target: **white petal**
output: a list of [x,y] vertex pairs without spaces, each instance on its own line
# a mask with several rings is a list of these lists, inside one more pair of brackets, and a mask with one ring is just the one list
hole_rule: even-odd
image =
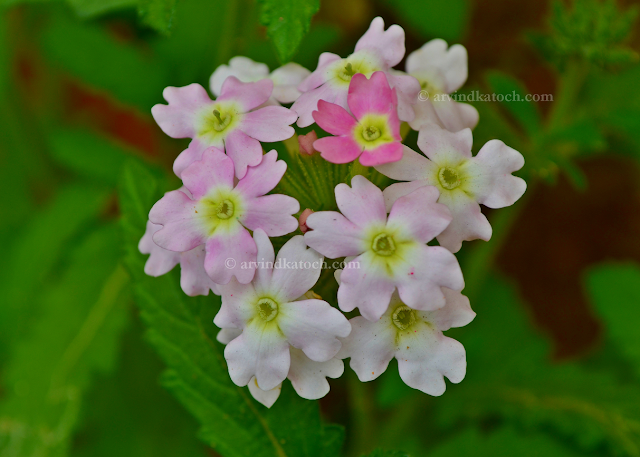
[[214,324],[221,328],[244,328],[247,324],[255,315],[255,304],[260,297],[256,293],[253,284],[241,284],[233,277],[229,283],[218,287],[221,297],[221,307],[214,319]]
[[330,388],[327,377],[334,378],[338,378],[344,373],[344,365],[341,359],[333,358],[325,362],[316,362],[308,358],[303,351],[291,347],[291,366],[287,377],[291,382],[298,395],[306,399],[315,400],[323,397],[329,392]]
[[254,232],[253,237],[257,247],[257,267],[253,282],[254,286],[259,292],[257,293],[265,292],[270,289],[273,272],[275,257],[274,248],[269,238],[262,229],[256,229]]
[[454,253],[460,250],[463,241],[469,241],[477,239],[481,239],[487,241],[491,238],[492,232],[492,228],[486,217],[482,214],[480,206],[477,202],[464,192],[460,191],[454,192],[443,192],[440,197],[439,202],[447,206],[451,212],[453,219],[449,225],[437,238],[441,246]]
[[446,85],[445,89],[447,93],[452,93],[461,87],[466,80],[468,75],[467,60],[467,51],[462,45],[453,45],[447,51],[447,43],[441,39],[434,39],[424,45],[418,50],[413,52],[407,57],[406,68],[407,72],[411,74],[421,69],[432,67],[441,71],[444,76]]
[[290,62],[275,70],[271,73],[270,77],[274,82],[274,86],[273,97],[281,103],[292,103],[299,97],[301,93],[297,88],[300,83],[312,73],[309,70],[296,63]]
[[206,254],[204,244],[189,251],[180,254],[181,276],[180,284],[183,291],[189,296],[208,295],[210,289],[214,294],[219,295],[219,286],[210,279],[204,268],[204,259]]
[[316,283],[321,273],[323,257],[316,251],[308,248],[303,236],[299,235],[293,237],[282,246],[277,256],[271,283],[271,290],[278,298],[284,302],[292,301],[301,296],[312,288]]
[[416,152],[404,145],[403,150],[403,158],[399,161],[373,167],[384,175],[392,179],[404,181],[411,181],[423,179],[432,174],[432,171],[435,166],[432,162],[423,155]]
[[269,71],[267,65],[262,63],[258,63],[246,57],[240,56],[236,56],[231,59],[228,65],[221,65],[215,70],[210,79],[210,91],[219,97],[222,86],[227,77],[234,76],[242,82],[254,82],[268,77]]
[[433,102],[433,106],[444,127],[451,132],[456,132],[468,128],[473,129],[477,125],[479,118],[479,114],[476,108],[469,104],[464,103],[460,103],[450,98]]
[[342,340],[343,347],[338,356],[342,358],[351,358],[350,365],[362,382],[374,380],[384,372],[394,355],[395,345],[394,341],[396,332],[390,327],[389,318],[382,318],[376,322],[369,321],[363,317],[359,316],[350,320],[352,331],[348,337]]
[[340,213],[332,211],[320,211],[309,215],[306,221],[307,226],[312,229],[306,232],[304,236],[306,244],[329,258],[336,258],[344,256],[352,256],[357,255],[364,251],[363,239],[364,235],[363,230]]
[[217,341],[225,345],[229,343],[234,339],[238,337],[242,332],[242,330],[233,328],[222,328],[218,333],[216,337]]
[[473,140],[471,130],[469,129],[464,129],[458,132],[450,132],[434,124],[431,124],[420,130],[418,140],[418,147],[423,153],[439,167],[448,165],[452,166],[456,166],[468,159],[472,157],[471,149]]
[[379,188],[361,175],[357,175],[352,178],[350,187],[345,184],[338,184],[335,189],[336,202],[342,214],[352,222],[362,228],[366,227],[372,223],[382,223],[386,222],[386,212],[382,192]]
[[394,203],[400,198],[411,193],[416,190],[429,184],[424,180],[415,180],[417,181],[395,183],[384,189],[383,194],[385,201],[385,205],[388,213],[390,211]]
[[435,311],[425,312],[420,313],[425,319],[435,326],[441,331],[445,331],[451,328],[463,327],[471,322],[477,314],[471,309],[469,299],[459,292],[446,288],[442,288],[446,301],[445,306]]
[[180,253],[163,249],[154,242],[152,238],[154,233],[162,229],[162,225],[154,224],[150,221],[147,221],[146,230],[144,235],[140,240],[138,247],[139,251],[143,254],[150,254],[145,264],[144,270],[147,275],[157,277],[165,274],[174,268],[180,259]]
[[250,392],[254,399],[264,405],[265,407],[270,408],[275,402],[279,397],[282,387],[282,383],[270,390],[262,390],[258,385],[256,378],[254,377],[249,381],[248,386]]

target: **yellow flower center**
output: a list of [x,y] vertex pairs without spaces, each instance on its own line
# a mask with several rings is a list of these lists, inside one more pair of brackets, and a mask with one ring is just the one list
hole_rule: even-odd
[[448,167],[444,167],[439,170],[438,174],[438,178],[440,183],[443,188],[450,190],[457,188],[461,184],[461,180],[457,170]]
[[415,324],[416,320],[415,311],[406,305],[402,304],[395,309],[392,315],[392,321],[395,326],[400,330],[404,331],[409,329]]
[[271,321],[276,318],[279,312],[279,308],[277,303],[273,300],[269,298],[265,297],[260,299],[257,303],[257,309],[259,317],[266,322]]
[[394,254],[396,250],[396,246],[394,240],[392,236],[384,233],[380,233],[373,239],[372,246],[372,250],[377,254],[383,256],[390,256]]

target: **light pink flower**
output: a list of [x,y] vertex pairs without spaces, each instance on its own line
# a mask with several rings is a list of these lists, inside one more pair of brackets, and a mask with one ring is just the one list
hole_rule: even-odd
[[348,321],[340,312],[321,300],[302,297],[318,280],[322,266],[322,256],[307,247],[302,236],[295,236],[281,248],[276,259],[271,241],[262,230],[254,230],[254,238],[258,247],[257,268],[254,280],[249,284],[241,284],[234,279],[220,288],[223,305],[213,321],[217,326],[226,329],[241,329],[242,333],[227,345],[224,352],[232,381],[239,386],[246,386],[255,376],[259,389],[270,391],[280,384],[290,373],[292,353],[290,347],[298,348],[311,360],[319,363],[330,361],[339,351],[341,344],[337,337],[346,337],[351,330]]
[[438,396],[444,394],[445,388],[444,376],[454,383],[462,382],[466,372],[466,356],[464,347],[457,341],[445,336],[441,333],[453,327],[463,327],[474,319],[475,313],[471,310],[468,298],[455,291],[443,288],[446,304],[441,308],[434,311],[419,311],[405,305],[396,292],[392,298],[390,307],[377,322],[372,322],[360,316],[350,320],[353,332],[343,340],[343,346],[338,356],[342,358],[351,358],[350,365],[361,381],[366,382],[377,378],[385,371],[392,358],[397,358],[400,376],[407,385],[430,395]]
[[476,239],[489,240],[492,233],[491,225],[481,211],[479,203],[491,208],[499,208],[511,205],[521,197],[526,189],[526,182],[520,178],[512,176],[511,173],[520,169],[524,164],[524,158],[519,152],[507,146],[499,140],[491,140],[484,145],[475,157],[471,156],[472,134],[470,128],[453,133],[431,124],[419,131],[418,146],[427,157],[406,148],[401,161],[376,167],[379,172],[393,179],[410,182],[392,184],[383,191],[387,208],[391,208],[396,200],[423,186],[436,186],[440,192],[438,202],[447,206],[451,212],[453,219],[451,223],[437,238],[440,244],[455,253],[461,248],[462,242]]
[[219,98],[212,101],[203,87],[197,84],[193,84],[180,88],[168,87],[162,92],[169,105],[157,104],[152,109],[153,117],[164,132],[174,138],[193,138],[188,148],[179,155],[174,163],[174,172],[180,177],[185,169],[194,162],[200,160],[205,149],[212,146],[224,151],[234,162],[237,179],[244,177],[248,166],[257,166],[262,159],[262,147],[260,142],[272,142],[284,140],[294,135],[294,129],[290,126],[298,117],[292,110],[279,106],[271,106],[255,109],[267,101],[271,95],[273,88],[273,81],[266,79],[250,83],[243,83],[231,75],[224,81]]
[[446,129],[454,132],[467,128],[474,128],[478,122],[479,116],[477,110],[471,105],[458,102],[448,95],[457,91],[465,82],[468,74],[466,49],[460,45],[454,45],[447,49],[447,43],[441,39],[433,39],[409,55],[406,62],[406,70],[408,74],[416,78],[419,82],[423,91],[414,106],[415,117],[409,124],[415,130],[419,130],[430,123],[435,123]]
[[354,53],[344,59],[333,53],[322,53],[316,70],[297,87],[303,93],[290,108],[300,115],[297,125],[304,128],[314,122],[312,112],[317,109],[319,100],[337,104],[347,110],[347,96],[349,85],[353,76],[359,73],[369,77],[376,71],[386,72],[390,86],[397,89],[399,120],[410,121],[415,117],[412,105],[417,98],[421,85],[412,76],[391,72],[390,69],[401,61],[405,52],[405,34],[401,27],[393,25],[385,31],[383,18],[376,17],[365,34],[357,42]]
[[451,215],[445,206],[437,203],[438,195],[437,189],[431,186],[423,187],[397,201],[392,207],[388,218],[381,190],[362,176],[358,175],[352,179],[352,188],[340,183],[335,190],[337,204],[341,213],[330,211],[316,212],[307,218],[307,224],[312,230],[303,235],[308,245],[329,258],[357,256],[343,268],[338,295],[338,302],[341,310],[348,312],[357,307],[365,318],[374,321],[379,319],[386,311],[393,292],[397,288],[402,301],[414,309],[429,311],[442,307],[446,301],[440,287],[447,287],[458,292],[464,288],[464,281],[456,257],[443,247],[433,247],[425,245],[445,229],[451,220]]
[[321,100],[318,103],[318,110],[313,112],[313,116],[319,127],[336,136],[326,137],[316,140],[313,145],[327,161],[335,163],[348,163],[359,157],[361,165],[370,166],[397,161],[402,158],[403,150],[400,133],[400,122],[398,118],[396,90],[391,89],[383,72],[374,72],[370,80],[361,74],[354,75],[348,90],[348,105],[353,116],[345,109],[338,105]]
[[[338,378],[344,373],[344,364],[341,359],[333,358],[325,362],[316,362],[308,358],[303,351],[292,346],[289,348],[291,364],[287,376],[298,395],[305,399],[314,400],[324,397],[330,391],[330,385],[326,378]],[[281,394],[282,383],[270,390],[262,390],[258,385],[255,375],[248,383],[249,391],[256,400],[268,408],[272,406]],[[223,344],[227,344],[240,335],[243,331],[239,329],[221,329],[217,336],[217,340]]]
[[297,87],[311,72],[300,65],[292,62],[286,64],[280,67],[269,74],[269,67],[265,64],[256,62],[249,58],[241,56],[236,56],[229,61],[229,65],[221,65],[215,70],[210,79],[210,90],[214,95],[219,96],[221,92],[224,81],[230,76],[234,76],[243,82],[255,82],[264,79],[271,79],[274,84],[273,93],[266,103],[270,105],[280,105],[280,103],[293,103],[300,95]]
[[298,138],[299,148],[301,153],[305,154],[310,156],[318,152],[313,146],[314,142],[318,139],[317,133],[313,130],[305,135],[299,135]]
[[144,235],[140,240],[138,248],[141,253],[150,255],[145,264],[144,270],[147,275],[157,277],[166,274],[179,263],[181,267],[181,287],[187,296],[208,295],[209,290],[219,296],[218,285],[213,282],[206,273],[204,267],[204,260],[205,256],[204,245],[199,246],[189,251],[183,252],[175,252],[164,249],[154,243],[152,236],[163,227],[148,221]]
[[234,275],[240,283],[249,283],[254,277],[257,248],[247,229],[253,230],[262,229],[270,236],[280,236],[294,231],[298,226],[298,220],[291,215],[299,211],[299,204],[294,198],[284,195],[264,195],[275,187],[286,171],[286,162],[277,160],[276,150],[269,152],[258,166],[249,168],[245,176],[234,187],[234,165],[231,159],[218,149],[210,148],[203,153],[202,160],[194,163],[182,172],[182,180],[192,197],[179,190],[167,193],[151,210],[149,218],[154,224],[159,224],[164,227],[153,235],[153,241],[164,249],[180,252],[189,251],[204,244],[206,253],[204,267],[210,278],[217,284],[227,284]]

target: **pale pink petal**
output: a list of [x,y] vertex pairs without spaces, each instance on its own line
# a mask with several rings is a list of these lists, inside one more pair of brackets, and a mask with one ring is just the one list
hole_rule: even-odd
[[147,275],[155,277],[163,275],[172,270],[179,261],[180,257],[180,253],[163,249],[154,242],[152,238],[155,233],[163,227],[161,225],[157,225],[147,220],[146,230],[138,245],[139,251],[143,254],[151,254],[144,265],[144,270]]
[[196,133],[194,129],[195,122],[194,118],[199,111],[206,106],[212,103],[205,89],[196,83],[183,87],[168,87],[164,89],[163,96],[170,105],[156,104],[151,110],[153,117],[164,133],[173,138],[185,138],[194,137]]
[[439,396],[443,394],[446,388],[443,377],[447,377],[452,383],[459,383],[464,378],[466,371],[466,355],[464,347],[458,341],[445,337],[442,333],[424,325],[419,331],[403,335],[402,344],[396,353],[400,377],[407,385],[430,395]]
[[419,50],[412,52],[407,58],[406,67],[407,73],[413,73],[426,68],[434,68],[438,70],[443,74],[445,82],[445,90],[448,94],[454,92],[462,86],[466,80],[468,75],[467,60],[467,51],[462,45],[453,45],[447,51],[447,42],[441,39],[434,39],[425,44]]
[[225,141],[226,153],[232,160],[235,167],[235,174],[238,179],[242,179],[247,172],[247,167],[255,166],[261,163],[263,154],[262,148],[259,141],[248,136],[240,130],[236,129],[229,133]]
[[342,340],[343,346],[339,354],[340,358],[351,358],[350,366],[356,373],[361,382],[366,382],[377,378],[386,370],[389,363],[394,356],[395,346],[395,330],[384,320],[373,322],[369,321],[363,317],[359,316],[350,320],[352,327],[351,335]]
[[[403,303],[412,308],[427,311],[439,309],[445,305],[445,298],[441,289],[443,287],[458,291],[464,289],[464,281],[460,267],[455,256],[444,247],[436,246],[416,245],[412,249],[410,254],[404,259],[405,263],[394,268],[394,280],[398,288],[399,295]],[[342,276],[344,282],[344,272]]]
[[397,123],[397,112],[396,114],[397,100],[396,95],[390,87],[384,72],[377,71],[372,74],[370,79],[367,79],[365,75],[359,73],[354,75],[351,80],[348,91],[348,103],[350,110],[357,119],[361,119],[365,115],[370,113],[381,114],[393,113]]
[[316,362],[324,362],[334,357],[340,349],[341,343],[337,337],[348,337],[352,327],[342,313],[323,300],[310,299],[281,304],[279,310],[278,321],[279,327],[291,345],[303,351],[307,357]]
[[327,102],[323,100],[318,100],[318,110],[313,112],[313,117],[320,128],[333,135],[347,135],[351,133],[357,122],[351,114],[344,108],[336,104]]
[[194,200],[199,200],[208,193],[210,189],[220,187],[228,189],[233,189],[234,171],[234,164],[232,160],[219,149],[212,147],[204,151],[201,160],[192,164],[182,172],[181,178],[186,188],[190,191],[193,196]]
[[492,234],[492,228],[486,217],[482,213],[479,204],[465,193],[461,192],[450,193],[448,192],[441,195],[439,202],[445,204],[451,212],[453,219],[449,226],[437,237],[439,244],[454,253],[460,250],[463,241],[469,241],[477,239],[489,241]]
[[274,189],[286,171],[287,165],[285,161],[278,159],[277,151],[273,150],[263,156],[262,160],[259,165],[250,167],[249,168],[244,178],[239,181],[235,188],[235,190],[241,193],[245,198],[249,199],[261,196],[269,192]]
[[329,258],[358,255],[364,251],[365,247],[363,243],[364,234],[362,229],[351,222],[340,213],[331,211],[324,211],[320,212],[316,212],[308,216],[306,224],[311,230],[305,233],[304,237],[306,244]]
[[312,155],[317,152],[318,152],[313,146],[314,143],[318,138],[317,134],[315,130],[311,130],[310,132],[305,135],[298,135],[298,141],[301,154]]
[[326,73],[327,67],[336,61],[342,58],[334,53],[325,52],[320,55],[318,65],[315,71],[313,72],[300,83],[297,88],[301,92],[308,92],[320,86],[326,82]]
[[429,175],[436,166],[423,155],[416,152],[404,145],[402,159],[396,162],[384,164],[376,166],[376,170],[386,176],[396,180],[409,181],[424,179]]
[[254,399],[269,409],[279,397],[282,388],[282,384],[277,385],[277,386],[270,390],[262,390],[258,385],[257,380],[254,376],[248,383],[248,388],[250,392]]
[[203,152],[209,147],[214,147],[221,150],[224,150],[224,143],[222,140],[218,140],[215,144],[210,144],[204,143],[199,139],[193,139],[190,143],[187,149],[181,152],[175,160],[173,166],[173,170],[177,177],[181,177],[182,172],[193,163],[202,159]]
[[242,329],[252,321],[256,313],[254,305],[260,298],[255,289],[253,284],[240,284],[234,277],[227,284],[218,286],[221,297],[221,306],[213,321],[216,326],[223,328]]
[[448,226],[452,219],[451,213],[445,204],[437,203],[440,194],[437,188],[433,186],[423,186],[405,196],[400,197],[393,205],[388,218],[387,227],[396,227],[400,230],[411,234],[412,238],[426,244],[441,233]]
[[367,253],[357,257],[346,265],[340,276],[340,285],[338,291],[338,303],[342,311],[349,312],[357,307],[365,318],[372,321],[377,321],[387,310],[395,286],[392,278],[390,278],[384,269],[374,264],[371,258],[372,254]]
[[297,235],[292,238],[284,244],[280,250],[276,259],[276,267],[274,270],[271,283],[272,291],[282,301],[292,301],[301,296],[311,289],[316,283],[320,276],[323,258],[319,253],[312,249],[308,249],[303,236]]
[[375,49],[382,57],[388,67],[392,67],[400,63],[405,53],[405,34],[403,28],[397,25],[392,25],[385,32],[384,27],[384,20],[380,17],[376,17],[372,21],[368,30],[358,41],[355,48],[356,52],[362,49]]
[[270,77],[274,82],[274,88],[272,96],[281,103],[292,103],[299,97],[301,93],[296,87],[312,73],[309,70],[296,63],[290,62],[278,68],[271,73]]
[[210,290],[217,295],[219,294],[218,285],[213,282],[206,273],[204,267],[205,251],[204,244],[189,251],[180,254],[181,276],[180,284],[183,291],[189,296],[208,295]]
[[511,175],[511,173],[518,170],[524,166],[524,157],[517,151],[509,147],[499,140],[491,140],[484,145],[464,171],[471,176],[471,189],[474,193],[478,202],[492,208],[499,208],[512,205],[523,195],[526,189],[526,182],[522,179]]
[[344,373],[344,365],[341,359],[333,358],[325,362],[315,362],[308,358],[302,351],[292,347],[290,348],[291,362],[290,368],[287,377],[300,397],[311,400],[315,400],[323,397],[329,392],[330,388],[327,377],[334,378],[338,378]]
[[297,113],[287,108],[280,106],[268,106],[251,112],[244,115],[240,129],[249,136],[263,142],[272,142],[281,141],[290,138],[294,135],[295,131],[290,125],[296,121],[297,117]]
[[254,319],[250,325],[244,329],[242,334],[230,342],[225,348],[224,354],[227,362],[231,379],[237,386],[245,386],[255,376],[260,390],[271,390],[284,381],[289,370],[290,363],[289,344],[282,334],[270,328],[266,328],[260,319]]
[[238,224],[237,228],[232,233],[216,234],[206,241],[206,248],[207,254],[205,258],[205,269],[210,278],[217,284],[227,284],[234,275],[240,283],[245,284],[249,283],[253,279],[255,272],[255,264],[257,252],[256,243],[246,229]]
[[172,251],[183,252],[190,250],[204,243],[205,235],[200,218],[196,217],[196,202],[192,200],[183,192],[176,190],[165,194],[152,208],[149,214],[149,221],[164,226],[153,235],[153,241],[161,247]]
[[396,92],[398,103],[398,116],[401,121],[408,122],[413,121],[415,115],[413,107],[417,100],[421,89],[419,81],[412,76],[399,73],[400,72],[386,72],[388,81],[391,87],[396,90]]
[[227,77],[234,76],[243,82],[253,82],[269,77],[269,70],[266,64],[256,62],[249,58],[242,56],[236,56],[229,61],[229,65],[221,65],[215,70],[210,79],[210,91],[218,97],[221,92],[222,86]]
[[297,123],[298,127],[306,127],[314,123],[313,115],[313,111],[317,110],[319,100],[323,100],[330,103],[336,103],[346,109],[346,99],[347,89],[337,87],[328,83],[307,92],[303,92],[301,96],[297,99],[290,109],[297,113],[299,117]]
[[468,128],[473,129],[477,124],[479,120],[479,115],[477,110],[471,105],[464,103],[459,103],[452,99],[432,101],[435,110],[442,122],[445,128],[450,131],[455,132]]
[[300,211],[300,207],[298,201],[288,195],[272,194],[248,200],[241,220],[242,224],[251,230],[255,230],[259,228],[265,231],[268,236],[272,237],[285,235],[292,232],[298,228],[298,220],[292,215]]
[[257,247],[257,266],[255,275],[252,283],[259,292],[260,293],[270,291],[275,258],[275,254],[273,246],[269,238],[262,229],[258,229],[253,232],[253,237]]
[[388,163],[398,162],[402,159],[404,146],[398,141],[396,142],[388,143],[371,150],[364,150],[359,159],[360,163],[365,166],[376,166]]
[[322,157],[329,162],[339,164],[352,162],[354,160],[362,153],[363,148],[350,137],[342,136],[332,136],[318,139],[313,143],[313,147],[320,152]]
[[421,312],[422,317],[435,326],[439,331],[445,331],[454,328],[462,327],[468,324],[475,318],[476,314],[471,308],[469,299],[459,292],[451,290],[447,288],[443,288],[442,290],[446,300],[446,305],[438,310],[429,312]]
[[[440,118],[431,100],[423,100],[419,98],[413,106],[413,109],[415,113],[415,117],[409,124],[412,129],[418,131],[425,128],[431,124],[435,124],[442,128],[446,128],[444,122]],[[461,129],[447,129],[451,131],[457,131]]]
[[388,212],[390,211],[396,201],[400,198],[411,193],[420,188],[428,185],[425,181],[421,180],[414,181],[395,183],[384,189],[383,194],[385,201],[385,206]]
[[234,339],[238,337],[242,333],[242,329],[230,328],[223,328],[218,332],[216,336],[216,340],[221,343],[226,345]]
[[380,189],[364,177],[360,175],[357,175],[352,178],[350,187],[346,184],[338,184],[335,189],[336,202],[342,214],[352,222],[362,228],[366,228],[373,223],[384,224],[386,221],[386,212],[384,204],[384,198]]
[[427,157],[438,165],[449,164],[447,165],[456,166],[460,163],[472,157],[471,149],[473,140],[471,130],[467,128],[457,132],[450,132],[434,124],[430,124],[420,130],[418,138],[418,147]]
[[225,80],[222,86],[220,95],[216,101],[220,101],[231,100],[238,103],[242,106],[244,112],[248,112],[256,108],[264,103],[270,98],[273,88],[273,82],[269,79],[264,79],[254,82],[242,82],[234,76],[228,76]]

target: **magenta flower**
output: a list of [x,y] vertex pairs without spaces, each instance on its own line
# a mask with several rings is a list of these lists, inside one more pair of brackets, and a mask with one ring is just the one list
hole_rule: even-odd
[[313,116],[318,125],[326,131],[337,136],[321,138],[315,141],[313,145],[327,161],[335,163],[348,163],[360,157],[360,164],[367,166],[374,166],[401,160],[403,153],[403,147],[399,130],[400,124],[398,117],[396,91],[391,89],[383,72],[374,72],[369,81],[363,74],[357,74],[352,78],[349,89],[347,102],[353,116],[344,108],[338,105],[321,100],[318,103],[318,111],[313,111]]
[[162,94],[170,105],[157,104],[152,109],[152,115],[162,130],[172,138],[193,138],[188,148],[177,157],[174,163],[174,172],[180,177],[185,169],[194,162],[200,160],[205,149],[212,146],[224,151],[233,161],[237,178],[240,179],[245,176],[248,167],[260,164],[263,152],[260,142],[273,142],[285,140],[293,136],[294,130],[290,125],[297,119],[297,115],[292,111],[281,106],[268,106],[255,110],[269,99],[273,90],[273,81],[267,79],[250,83],[242,83],[233,75],[224,80],[219,98],[212,102],[203,86],[192,84],[181,88],[167,87]]
[[298,226],[298,220],[291,215],[300,210],[297,200],[285,195],[264,195],[275,187],[286,171],[286,162],[277,160],[276,150],[266,154],[258,166],[249,168],[245,176],[234,186],[234,162],[220,150],[212,147],[204,152],[201,160],[193,164],[182,172],[182,181],[192,197],[178,190],[167,193],[151,210],[149,217],[150,222],[164,226],[153,235],[153,241],[162,248],[172,251],[185,252],[205,244],[204,268],[209,277],[217,284],[227,284],[234,275],[239,282],[245,284],[251,282],[255,273],[257,248],[248,230],[262,229],[270,236],[280,236],[294,231]]

